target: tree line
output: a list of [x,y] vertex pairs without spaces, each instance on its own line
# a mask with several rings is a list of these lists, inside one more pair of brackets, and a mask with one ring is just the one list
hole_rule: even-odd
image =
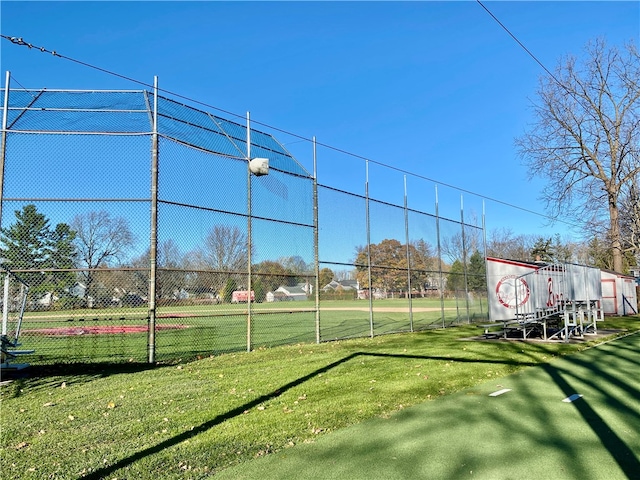
[[[103,211],[77,214],[69,224],[61,223],[54,226],[32,203],[15,212],[15,223],[0,231],[0,255],[7,266],[17,272],[30,285],[32,298],[40,299],[42,307],[63,308],[104,306],[143,306],[148,298],[150,249],[135,258],[128,258],[136,241],[126,220]],[[339,277],[356,279],[362,289],[375,291],[386,296],[425,295],[459,291],[484,292],[486,288],[484,246],[477,228],[464,236],[460,233],[441,240],[439,250],[421,239],[405,244],[395,239],[386,239],[377,244],[355,247],[352,271],[337,272],[325,267],[318,272],[320,289]],[[247,289],[248,239],[237,227],[215,225],[205,238],[203,245],[183,255],[173,240],[160,241],[157,250],[156,298],[159,304],[177,302],[230,303],[234,291]],[[595,237],[583,243],[563,241],[559,235],[552,238],[521,234],[502,229],[487,234],[486,254],[490,256],[515,260],[582,263],[606,269],[611,268],[613,253],[606,243]],[[294,256],[263,261],[252,266],[252,287],[257,301],[264,301],[268,292],[273,292],[282,286],[307,285],[307,294],[312,295],[315,284],[315,269],[299,257]]]
[[[42,306],[65,308],[119,305],[126,306],[138,306],[147,302],[149,284],[150,248],[137,257],[129,258],[135,246],[135,239],[126,219],[112,215],[105,211],[83,213],[74,216],[69,224],[62,223],[52,226],[50,221],[33,203],[15,211],[15,222],[8,227],[0,229],[0,256],[6,267],[17,272],[30,286],[30,297],[40,300]],[[158,271],[156,282],[156,294],[161,303],[189,298],[220,302],[230,302],[233,291],[246,288],[246,274],[248,262],[248,247],[246,235],[236,227],[217,225],[210,230],[201,246],[183,255],[173,240],[160,241],[156,251]],[[258,299],[263,300],[268,292],[283,286],[293,286],[304,281],[314,284],[310,278],[315,276],[314,271],[300,257],[294,256],[260,262],[252,266],[254,277],[252,287]],[[320,271],[321,281],[331,282],[334,274],[327,268]]]

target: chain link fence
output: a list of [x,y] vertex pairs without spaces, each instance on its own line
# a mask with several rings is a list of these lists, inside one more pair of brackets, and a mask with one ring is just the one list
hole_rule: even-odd
[[[284,133],[271,134],[253,127],[249,118],[232,121],[158,95],[157,91],[57,91],[4,89],[2,142],[0,255],[6,267],[30,286],[18,342],[35,351],[25,357],[32,364],[79,362],[160,362],[302,342],[317,342],[437,328],[488,319],[487,296],[484,269],[484,227],[464,220],[461,207],[459,220],[439,213],[438,190],[427,180],[336,151],[312,140],[303,142]],[[248,159],[268,158],[268,174],[252,174]],[[295,142],[302,153],[294,156],[276,136]],[[4,292],[3,304],[15,302],[15,291]]]

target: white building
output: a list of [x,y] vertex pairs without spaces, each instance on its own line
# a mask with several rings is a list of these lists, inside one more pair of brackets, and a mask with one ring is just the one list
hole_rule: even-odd
[[607,270],[601,270],[602,288],[602,303],[605,314],[616,315],[633,315],[638,313],[638,306],[636,284],[634,276],[621,274]]
[[487,285],[489,294],[489,314],[492,321],[512,320],[518,314],[533,314],[545,309],[553,309],[565,301],[598,302],[604,314],[615,315],[632,315],[637,313],[637,295],[633,277],[582,265],[570,264],[549,265],[538,262],[529,262],[487,257],[486,262]]
[[266,302],[287,301],[302,301],[308,299],[307,292],[304,284],[295,286],[281,286],[273,292],[268,292],[265,297]]

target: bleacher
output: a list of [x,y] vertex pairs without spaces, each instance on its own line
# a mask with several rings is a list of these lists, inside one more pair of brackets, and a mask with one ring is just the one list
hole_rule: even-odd
[[597,270],[584,266],[569,264],[555,264],[543,266],[515,278],[513,283],[521,289],[514,289],[515,294],[513,316],[495,320],[494,323],[480,325],[484,330],[484,338],[510,338],[523,339],[540,338],[544,340],[559,340],[567,342],[574,338],[583,339],[585,335],[597,334],[597,322],[604,320],[604,311],[602,307],[600,282]]

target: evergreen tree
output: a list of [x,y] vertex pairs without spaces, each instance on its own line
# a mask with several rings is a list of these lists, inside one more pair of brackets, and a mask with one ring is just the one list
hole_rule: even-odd
[[48,286],[51,292],[57,297],[61,299],[70,296],[69,289],[76,283],[76,276],[75,272],[69,270],[74,269],[77,252],[73,243],[75,236],[75,232],[66,224],[61,224],[56,225],[55,231],[51,232],[49,251],[45,265],[54,270],[47,277]]
[[570,244],[563,243],[561,238],[559,234],[556,234],[554,238],[554,242],[551,248],[553,253],[553,257],[556,262],[561,263],[569,263],[573,261],[573,253],[572,248]]
[[469,260],[468,275],[468,286],[470,291],[482,292],[486,290],[487,286],[486,277],[486,267],[484,258],[477,249],[471,256]]
[[553,262],[554,258],[552,248],[552,242],[551,238],[546,238],[538,237],[533,246],[531,250],[531,256],[533,260],[538,261],[549,262]]
[[37,297],[41,297],[48,293],[59,295],[73,285],[76,276],[71,272],[55,272],[56,269],[73,269],[76,251],[73,242],[75,234],[67,224],[58,224],[53,231],[50,227],[50,222],[45,215],[37,211],[36,205],[28,204],[21,210],[15,210],[16,222],[8,228],[3,228],[0,233],[0,253],[9,268],[13,270],[21,270],[20,275],[29,285],[31,294]]
[[448,291],[463,291],[465,286],[464,269],[463,263],[459,260],[455,260],[452,264],[450,270],[447,275],[447,280],[446,287]]
[[227,281],[222,291],[222,295],[223,302],[227,303],[231,303],[232,299],[233,292],[237,290],[237,282],[231,277],[227,279]]
[[264,283],[262,278],[259,277],[252,280],[252,290],[254,291],[255,301],[259,303],[264,302],[266,298],[267,291],[265,290]]

